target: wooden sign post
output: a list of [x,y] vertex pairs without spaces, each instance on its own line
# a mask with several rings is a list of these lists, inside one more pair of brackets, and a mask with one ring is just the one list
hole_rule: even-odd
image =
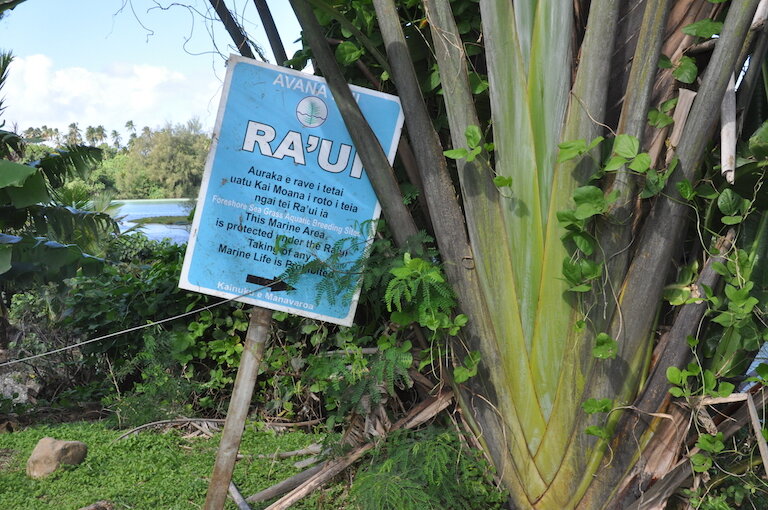
[[[348,282],[329,299],[320,300],[319,291],[336,269],[319,264],[309,268],[308,263],[333,259],[335,267],[352,266],[367,255],[381,208],[333,96],[322,78],[232,55],[229,60],[223,92],[179,284],[180,288],[255,305],[252,311],[245,344],[204,508],[208,510],[220,510],[224,507],[270,323],[272,309],[345,326],[352,324],[360,292],[359,281]],[[391,162],[396,152],[404,119],[398,97],[351,85],[351,91]],[[280,278],[295,266],[308,268],[287,282]]]
[[260,364],[269,333],[272,311],[261,307],[253,307],[240,364],[237,373],[232,396],[229,405],[221,441],[218,450],[204,506],[204,510],[222,510],[225,503],[251,400]]

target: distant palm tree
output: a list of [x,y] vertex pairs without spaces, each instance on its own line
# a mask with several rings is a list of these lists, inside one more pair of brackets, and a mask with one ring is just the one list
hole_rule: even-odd
[[198,134],[203,132],[203,127],[201,122],[198,117],[194,117],[186,122],[186,126],[188,131],[194,134]]
[[107,133],[103,125],[99,125],[94,128],[94,135],[98,143],[103,143],[107,138]]
[[112,130],[110,135],[112,139],[113,145],[115,149],[119,149],[121,145],[121,137],[120,133],[116,130]]
[[128,120],[125,124],[125,127],[128,132],[129,136],[128,144],[129,148],[133,143],[137,136],[136,133],[136,128],[134,123],[132,120]]
[[65,138],[66,142],[71,145],[76,145],[82,143],[82,137],[81,132],[79,128],[78,123],[74,122],[68,126],[68,132]]
[[85,139],[88,144],[92,146],[96,145],[96,139],[95,128],[92,126],[87,126],[86,130],[85,131]]
[[41,137],[45,140],[50,142],[53,138],[53,129],[48,127],[47,125],[43,125],[41,128]]

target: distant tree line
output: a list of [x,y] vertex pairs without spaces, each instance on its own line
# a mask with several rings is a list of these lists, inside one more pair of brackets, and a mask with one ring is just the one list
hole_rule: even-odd
[[87,145],[99,147],[104,153],[103,162],[85,179],[77,179],[66,183],[71,192],[81,196],[107,195],[117,199],[168,198],[178,198],[193,197],[197,195],[210,142],[210,135],[204,131],[198,119],[192,119],[183,124],[167,124],[163,128],[154,130],[146,126],[138,132],[133,121],[126,122],[125,127],[128,137],[124,144],[120,131],[114,130],[108,131],[103,125],[87,126],[84,130],[75,122],[70,124],[66,132],[46,126],[28,128],[22,133],[27,143],[26,161],[34,161],[60,147],[68,145]]

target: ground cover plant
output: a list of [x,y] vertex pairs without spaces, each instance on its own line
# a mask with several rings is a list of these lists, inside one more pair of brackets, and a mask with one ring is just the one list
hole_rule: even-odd
[[[392,324],[381,330],[374,323],[352,328],[330,328],[324,324],[275,312],[272,342],[266,354],[254,401],[255,413],[281,419],[312,420],[328,432],[342,429],[349,438],[388,414],[394,416],[432,386],[441,356],[440,330],[459,328],[445,313],[451,301],[436,267],[427,260],[406,255],[393,259],[389,242],[376,242],[374,258],[380,270],[369,273],[369,284],[388,291],[391,310],[399,316],[420,318],[432,335],[420,348],[411,343],[420,341],[413,330]],[[44,387],[36,404],[16,405],[6,400],[3,409],[24,422],[41,407],[75,411],[86,402],[100,403],[107,417],[103,424],[122,428],[180,416],[222,416],[242,347],[248,317],[240,304],[226,302],[217,307],[192,313],[184,320],[167,322],[81,347],[74,357],[44,357],[32,363]],[[37,353],[56,345],[54,339],[66,338],[66,344],[123,330],[139,317],[149,321],[218,301],[175,288],[184,248],[134,235],[117,238],[110,248],[111,262],[100,277],[80,276],[15,294],[10,316],[22,336],[11,345],[16,357]],[[451,431],[402,434],[376,452],[374,466],[381,461],[395,469],[366,468],[353,507],[372,508],[365,484],[375,479],[371,494],[393,503],[391,491],[406,476],[427,508],[444,506],[441,497],[452,492],[434,489],[444,483],[472,500],[483,501],[483,508],[497,508],[505,498],[493,481],[493,469]],[[403,459],[420,458],[419,444],[436,438],[431,471],[403,470]],[[63,435],[52,429],[30,429],[27,451],[43,433],[65,439],[78,437],[65,427]],[[236,470],[235,479],[247,492],[260,472],[246,470],[240,479]],[[204,447],[210,456],[200,470],[206,477],[215,453],[215,443]],[[351,444],[331,443],[331,455],[342,455]],[[364,299],[383,304],[387,300],[372,290]],[[102,431],[107,439],[118,434],[99,425],[88,437]],[[450,497],[456,508],[473,508],[460,497]],[[468,377],[475,367],[456,367],[457,376]],[[55,494],[58,487],[46,485],[36,495]],[[323,491],[307,501],[332,499]],[[434,293],[428,304],[413,298]],[[382,313],[382,307],[369,304],[371,312]],[[156,459],[159,466],[177,461]],[[247,439],[239,451],[248,454]],[[381,278],[390,280],[391,285],[380,285]],[[76,366],[75,374],[61,369]],[[94,479],[94,488],[107,481]],[[355,441],[370,437],[365,431]],[[419,364],[424,374],[414,371]],[[414,386],[414,378],[423,386]]]
[[[120,439],[126,431],[111,428],[104,422],[73,422],[56,425],[39,425],[0,435],[0,507],[9,510],[78,509],[98,501],[109,501],[117,508],[181,510],[199,508],[205,496],[220,434],[210,437],[187,437],[177,428],[144,430]],[[478,451],[469,450],[452,429],[429,427],[421,431],[398,433],[390,440],[380,442],[370,459],[363,462],[360,476],[341,476],[332,484],[297,503],[293,508],[308,510],[438,508],[490,510],[500,508],[506,497],[489,479],[491,470]],[[329,449],[338,449],[338,435],[292,431],[277,432],[258,422],[249,422],[246,427],[233,479],[244,496],[254,494],[300,471],[292,463],[305,457],[274,458],[275,454],[303,449],[316,442]],[[45,436],[86,442],[89,449],[85,461],[77,466],[66,466],[40,481],[31,479],[25,475],[26,460],[37,442]],[[271,501],[251,504],[254,510],[265,508]],[[231,500],[225,508],[237,508]]]
[[[200,508],[207,489],[207,479],[213,467],[218,437],[185,439],[179,431],[143,431],[123,439],[116,439],[126,431],[115,430],[99,422],[76,422],[67,424],[34,426],[20,431],[0,435],[0,507],[8,510],[77,509],[102,500],[111,501],[116,508],[183,510]],[[325,435],[299,432],[278,433],[264,429],[256,423],[248,423],[240,452],[246,457],[237,463],[234,479],[245,495],[253,494],[297,472],[291,464],[300,458],[279,459],[259,459],[252,456],[297,450],[324,439]],[[84,442],[90,447],[85,461],[80,466],[66,467],[41,480],[32,480],[25,475],[26,460],[39,439],[46,436]],[[295,507],[306,509],[324,508],[330,510],[346,506],[343,487],[333,487],[326,493],[318,493]],[[226,508],[237,508],[230,501]]]

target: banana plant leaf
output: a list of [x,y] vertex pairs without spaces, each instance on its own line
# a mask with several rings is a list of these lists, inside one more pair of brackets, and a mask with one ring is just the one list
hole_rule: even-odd
[[34,279],[57,280],[73,276],[81,269],[85,274],[92,275],[98,274],[104,262],[102,259],[83,253],[78,246],[71,244],[63,244],[40,237],[18,236],[0,233],[0,280],[30,281]]

